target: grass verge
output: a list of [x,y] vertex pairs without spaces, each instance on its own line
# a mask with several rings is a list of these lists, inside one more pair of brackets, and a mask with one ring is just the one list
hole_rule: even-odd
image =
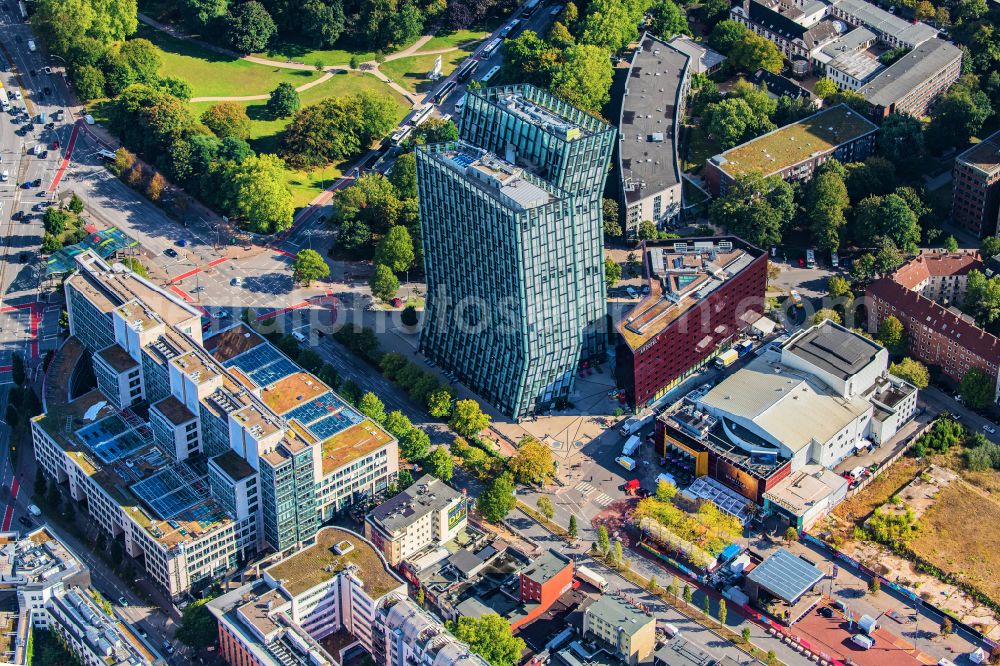
[[419,55],[402,58],[384,63],[379,67],[380,71],[410,92],[426,92],[437,84],[426,77],[427,73],[431,71],[437,58],[442,57],[442,75],[447,77],[472,51],[459,50],[438,55]]

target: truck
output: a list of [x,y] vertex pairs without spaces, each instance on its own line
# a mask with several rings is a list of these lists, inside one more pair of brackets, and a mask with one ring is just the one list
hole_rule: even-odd
[[608,586],[608,581],[603,577],[591,569],[585,566],[580,565],[575,568],[576,577],[581,581],[589,584],[604,592]]
[[628,438],[623,447],[622,452],[622,456],[632,456],[633,454],[638,448],[641,442],[639,435],[633,435]]
[[739,358],[743,358],[753,350],[753,342],[749,340],[744,340],[736,345],[734,348],[736,349]]
[[862,615],[858,622],[858,628],[862,630],[866,634],[870,636],[878,629],[878,624],[875,619],[868,615]]
[[739,358],[739,354],[735,348],[730,348],[717,356],[714,362],[716,367],[722,369],[730,366]]
[[627,437],[637,432],[643,427],[652,421],[656,414],[651,410],[646,410],[635,416],[629,418],[620,425],[619,431],[622,436]]
[[633,471],[636,467],[636,463],[634,459],[630,457],[626,456],[619,456],[615,458],[615,462],[625,469],[629,471]]
[[0,107],[5,111],[9,109],[10,105],[9,99],[7,94],[5,90],[1,84],[0,87]]
[[789,291],[790,297],[794,304],[798,308],[803,308],[803,301],[800,295],[795,289]]

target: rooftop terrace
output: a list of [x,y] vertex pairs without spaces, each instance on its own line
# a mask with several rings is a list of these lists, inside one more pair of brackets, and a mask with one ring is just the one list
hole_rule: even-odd
[[976,169],[988,175],[992,175],[1000,171],[1000,132],[996,132],[980,142],[967,149],[956,158],[957,164],[964,164]]
[[800,163],[816,155],[828,153],[841,145],[858,139],[877,130],[877,126],[845,105],[841,104],[821,111],[798,122],[785,126],[726,151],[712,158],[712,162],[733,178],[753,172],[769,175]]
[[326,527],[317,532],[315,544],[265,569],[266,573],[281,584],[292,596],[297,596],[333,578],[350,566],[357,567],[356,575],[363,581],[366,592],[373,599],[377,599],[391,591],[405,585],[389,568],[378,551],[367,541],[355,533],[335,527]]

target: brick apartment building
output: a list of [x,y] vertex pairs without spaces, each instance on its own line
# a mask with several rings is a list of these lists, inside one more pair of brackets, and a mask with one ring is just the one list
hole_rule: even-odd
[[710,158],[702,173],[714,197],[724,194],[730,182],[750,172],[758,172],[766,176],[777,175],[786,180],[809,180],[817,167],[832,158],[845,163],[864,160],[874,149],[877,126],[869,120],[846,105],[842,104],[818,112],[798,122],[784,126]]
[[932,102],[949,88],[961,76],[962,51],[952,43],[939,39],[930,39],[915,48],[902,58],[876,75],[870,82],[857,90],[868,100],[872,117],[882,119],[893,113],[904,113],[919,117],[924,116]]
[[628,402],[638,408],[655,401],[713,358],[722,346],[733,340],[740,331],[748,327],[763,311],[767,266],[767,254],[735,236],[677,241],[648,242],[643,245],[643,258],[649,280],[649,293],[617,323],[618,339],[615,360],[616,381],[625,389]]
[[952,218],[955,223],[980,238],[999,233],[998,216],[1000,209],[1000,132],[997,132],[960,154],[955,160],[953,171],[953,201]]
[[953,381],[960,382],[971,367],[980,367],[997,383],[1000,358],[1000,339],[977,326],[972,318],[956,309],[953,304],[960,303],[965,289],[966,276],[973,269],[982,269],[982,263],[976,254],[957,253],[945,255],[925,254],[919,256],[889,276],[872,283],[867,287],[869,332],[875,333],[883,320],[893,314],[904,326],[908,337],[909,355],[926,364],[936,366]]
[[511,627],[515,630],[529,623],[546,611],[567,591],[571,588],[574,574],[574,561],[567,556],[550,548],[537,558],[525,569],[519,573],[519,597],[524,609],[509,616]]

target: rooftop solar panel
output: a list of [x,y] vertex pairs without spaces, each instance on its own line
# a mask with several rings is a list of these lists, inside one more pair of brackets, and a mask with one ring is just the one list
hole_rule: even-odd
[[255,382],[258,386],[265,387],[270,385],[285,377],[301,370],[300,368],[288,359],[282,357],[275,362],[255,370],[249,374],[250,379]]
[[815,566],[796,556],[786,549],[781,548],[755,568],[748,574],[747,578],[775,596],[792,604],[824,577],[824,573]]
[[224,364],[227,367],[234,367],[246,373],[251,373],[283,358],[280,352],[272,346],[268,344],[261,344],[231,359]]

